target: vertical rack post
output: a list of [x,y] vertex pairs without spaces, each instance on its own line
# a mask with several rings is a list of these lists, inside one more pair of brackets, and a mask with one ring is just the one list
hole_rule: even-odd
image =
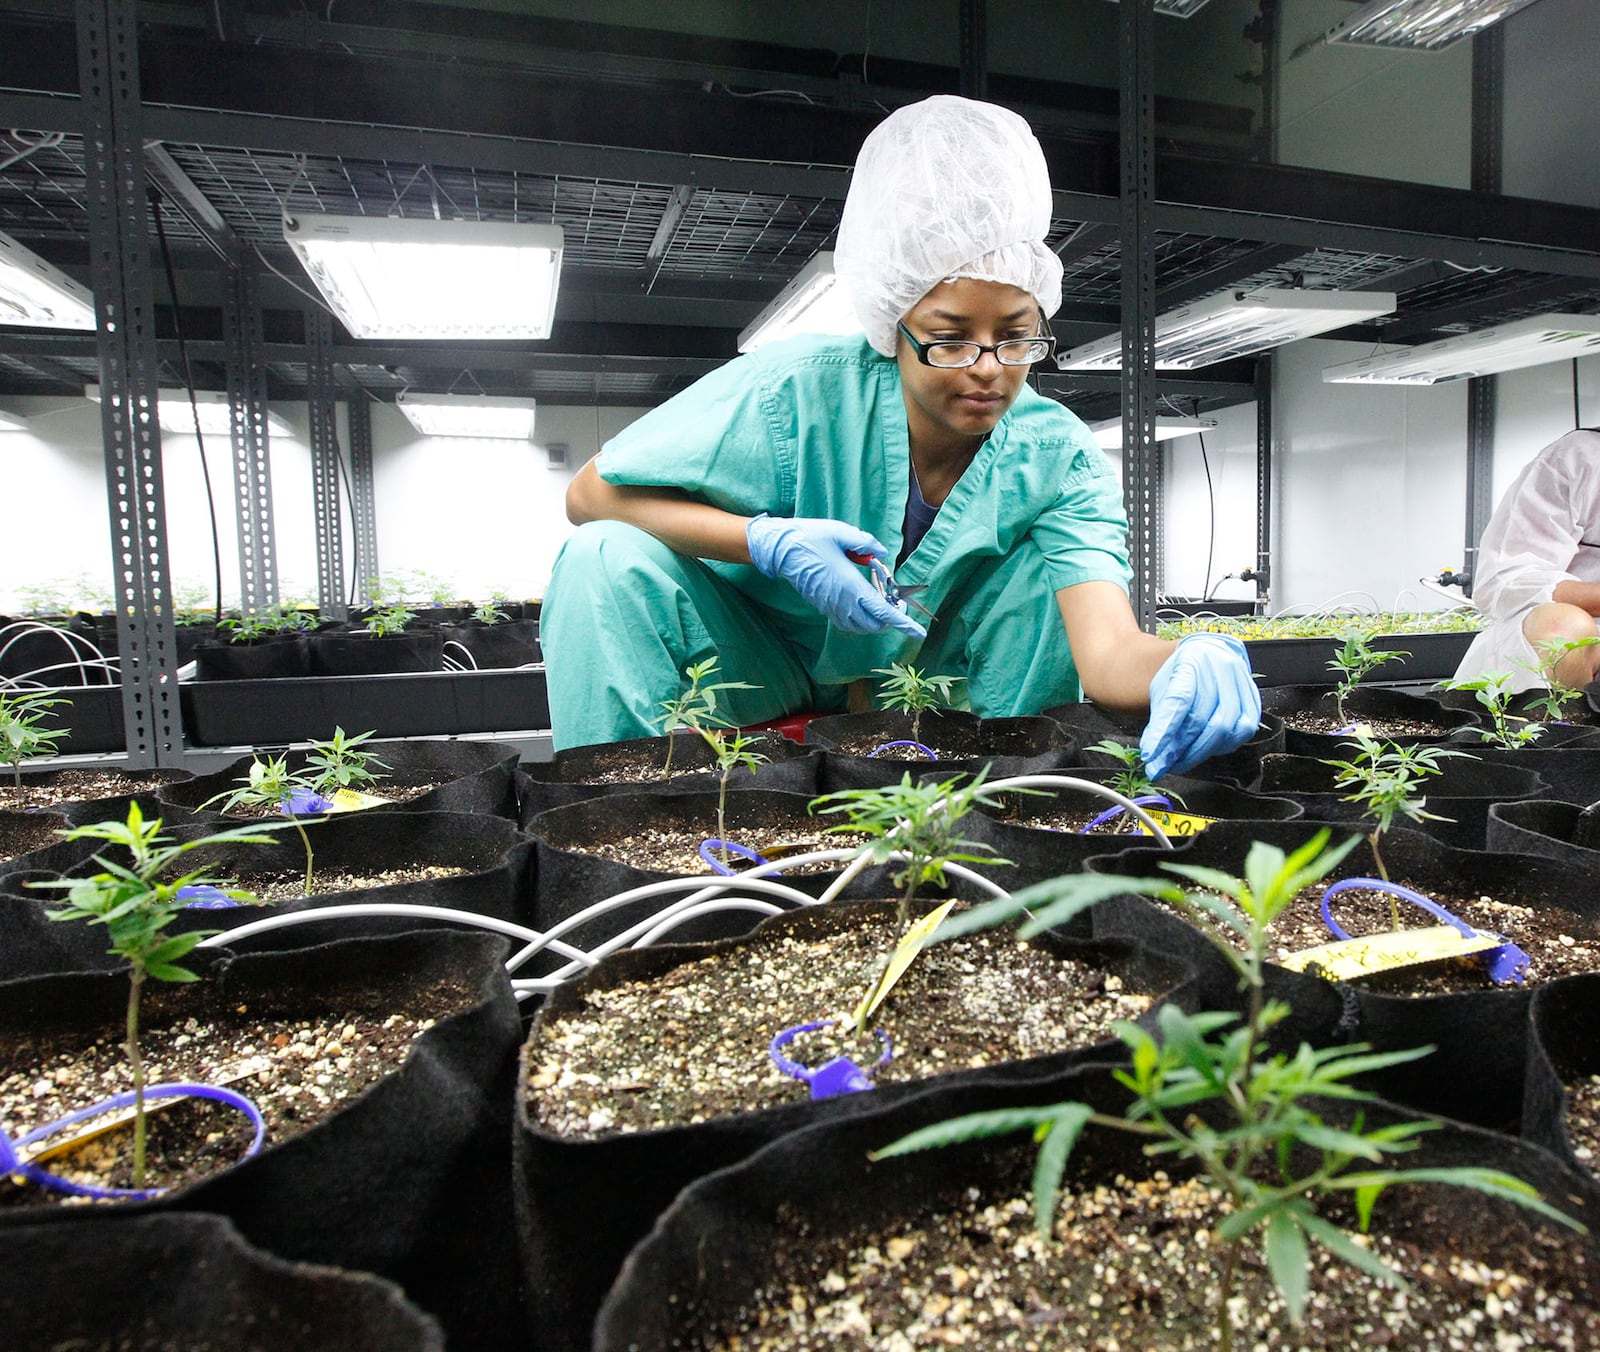
[[227,265],[223,314],[237,521],[241,612],[248,616],[276,606],[280,599],[280,582],[276,565],[270,470],[266,370],[259,356],[263,341],[256,263],[243,251]]
[[[1474,192],[1499,194],[1502,181],[1504,42],[1502,27],[1495,24],[1472,37],[1471,186]],[[1471,597],[1479,541],[1492,513],[1497,381],[1493,375],[1468,379],[1466,494],[1463,559],[1467,579],[1463,590]]]
[[358,390],[347,404],[350,447],[351,508],[354,526],[355,575],[357,580],[357,594],[362,602],[369,605],[373,602],[374,580],[381,576],[377,547],[375,498],[373,474],[370,402],[363,391]]
[[1273,436],[1273,363],[1270,352],[1257,357],[1255,371],[1256,440],[1256,551],[1257,557],[1253,571],[1258,610],[1264,610],[1270,599],[1271,559]]
[[1154,434],[1155,265],[1151,218],[1154,196],[1154,117],[1153,0],[1121,0],[1119,24],[1121,109],[1120,128],[1121,176],[1120,194],[1123,451],[1124,497],[1128,519],[1133,608],[1142,628],[1152,632],[1160,579],[1162,482]]
[[308,351],[308,395],[316,540],[319,613],[327,619],[343,619],[347,612],[343,581],[343,558],[339,482],[339,455],[337,425],[337,392],[333,376],[331,319],[325,311],[306,311],[306,328]]
[[76,18],[92,281],[95,298],[101,410],[127,761],[130,768],[182,767],[183,747],[157,404],[159,378],[149,257],[149,234],[134,0],[76,0]]

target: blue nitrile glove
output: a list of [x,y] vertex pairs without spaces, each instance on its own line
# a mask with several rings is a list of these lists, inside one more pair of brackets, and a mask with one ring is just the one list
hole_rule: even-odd
[[762,513],[747,525],[747,540],[753,564],[764,576],[786,580],[802,597],[846,633],[872,633],[894,628],[919,639],[927,637],[925,629],[884,598],[857,564],[846,558],[846,551],[884,558],[888,551],[868,532],[836,520],[812,518],[774,518]]
[[1260,694],[1252,678],[1244,644],[1231,636],[1206,633],[1184,636],[1150,683],[1150,718],[1140,741],[1140,751],[1148,776],[1154,781],[1169,773],[1182,772],[1207,759],[1240,746],[1258,731],[1261,715]]

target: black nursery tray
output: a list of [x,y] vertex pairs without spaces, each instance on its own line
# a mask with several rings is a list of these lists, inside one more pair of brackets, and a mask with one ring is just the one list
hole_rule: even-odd
[[[1398,661],[1384,664],[1373,677],[1383,682],[1440,681],[1452,678],[1476,633],[1472,631],[1449,631],[1432,633],[1384,634],[1368,639],[1373,650],[1403,652],[1409,655]],[[1327,664],[1342,647],[1342,640],[1330,637],[1247,640],[1245,646],[1251,667],[1261,685],[1328,684],[1334,679]]]
[[507,669],[338,677],[311,677],[185,683],[180,689],[183,724],[191,745],[227,745],[298,741],[331,736],[335,728],[373,732],[380,738],[504,731],[541,730],[550,727],[544,670]]

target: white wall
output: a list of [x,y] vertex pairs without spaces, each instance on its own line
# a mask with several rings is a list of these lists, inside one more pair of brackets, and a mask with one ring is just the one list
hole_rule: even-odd
[[[644,410],[541,406],[535,444],[423,438],[388,404],[373,407],[373,462],[380,570],[425,574],[452,582],[461,595],[484,600],[495,587],[513,596],[541,596],[555,555],[569,530],[562,500],[571,475],[609,438]],[[28,432],[0,432],[0,467],[10,508],[0,535],[0,614],[21,610],[28,586],[50,586],[69,604],[101,605],[113,590],[99,407],[81,399],[42,398],[8,400],[8,407],[32,420]],[[316,598],[316,554],[307,411],[303,404],[274,404],[271,409],[290,424],[292,435],[272,437],[270,451],[275,539],[281,594],[287,599]],[[191,588],[210,596],[214,576],[211,533],[195,437],[164,433],[162,459],[171,573],[179,600]],[[236,602],[239,590],[231,452],[226,438],[207,437],[206,447],[217,513],[225,605]],[[545,445],[564,441],[570,448],[566,469],[550,470]],[[346,538],[346,575],[353,562],[353,544]],[[19,509],[23,500],[42,504],[39,511]]]

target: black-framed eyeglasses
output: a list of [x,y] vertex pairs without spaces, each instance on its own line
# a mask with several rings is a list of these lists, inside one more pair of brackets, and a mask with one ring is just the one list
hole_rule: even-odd
[[944,369],[956,369],[972,366],[986,353],[993,353],[999,363],[1010,366],[1028,366],[1043,360],[1053,353],[1056,341],[1041,311],[1040,318],[1041,334],[1029,337],[1004,340],[996,344],[986,345],[964,340],[919,341],[901,320],[896,327],[911,346],[921,365]]

